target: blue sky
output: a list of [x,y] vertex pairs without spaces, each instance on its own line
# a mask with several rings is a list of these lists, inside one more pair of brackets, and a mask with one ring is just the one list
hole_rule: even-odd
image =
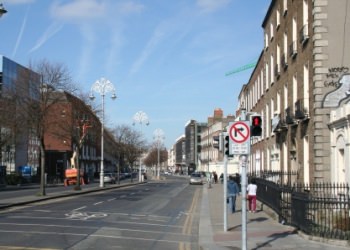
[[[144,135],[150,143],[157,129],[163,130],[165,137],[165,146],[171,147],[177,138],[184,134],[184,126],[191,119],[206,123],[208,116],[212,116],[215,108],[223,109],[224,115],[235,114],[237,107],[237,98],[243,84],[249,80],[252,69],[229,76],[224,76],[227,72],[256,60],[263,48],[263,30],[261,25],[271,0],[246,1],[242,0],[73,0],[66,1],[28,0],[0,0],[9,12],[0,19],[0,54],[5,56],[25,66],[32,62],[46,59],[54,63],[61,63],[67,66],[75,80],[85,92],[89,92],[93,83],[102,77],[111,81],[116,88],[117,100],[111,101],[107,95],[105,109],[107,125],[132,124],[135,112],[144,111],[149,117],[150,125],[141,127]],[[98,95],[94,102],[102,102]]]

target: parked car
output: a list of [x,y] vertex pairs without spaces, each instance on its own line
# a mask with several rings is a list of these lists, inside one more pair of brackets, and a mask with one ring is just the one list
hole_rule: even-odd
[[189,183],[190,185],[193,184],[198,184],[202,185],[203,184],[203,180],[202,175],[201,173],[196,172],[191,174]]
[[106,183],[115,184],[116,182],[116,178],[114,174],[112,173],[104,173],[104,183]]

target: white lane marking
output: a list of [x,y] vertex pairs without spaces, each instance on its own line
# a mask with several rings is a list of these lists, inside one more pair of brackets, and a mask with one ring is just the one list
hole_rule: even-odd
[[99,201],[101,202],[94,203],[93,205],[98,205],[103,203],[103,201]]
[[[154,241],[158,242],[177,243],[182,242],[184,241],[168,240],[164,240],[153,238],[149,238],[129,237],[122,236],[108,235],[94,234],[82,233],[78,233],[66,232],[68,233],[60,232],[52,232],[36,231],[32,231],[12,230],[0,230],[0,232],[5,233],[17,233],[29,235],[30,234],[54,235],[64,235],[75,236],[94,237],[103,238],[120,239],[124,239],[146,241],[150,241],[154,242]],[[152,232],[153,231],[134,230],[125,230],[128,231],[135,231],[148,233],[146,232]],[[170,235],[181,235],[183,234],[170,233]],[[165,233],[160,231],[157,233]]]
[[108,200],[109,202],[117,199],[115,198],[110,199]]
[[93,218],[101,218],[109,216],[105,213],[95,213],[79,212],[73,211],[70,213],[65,214],[67,217],[67,219],[78,220],[87,220]]
[[72,210],[75,211],[76,211],[86,208],[86,206],[85,206],[78,208]]

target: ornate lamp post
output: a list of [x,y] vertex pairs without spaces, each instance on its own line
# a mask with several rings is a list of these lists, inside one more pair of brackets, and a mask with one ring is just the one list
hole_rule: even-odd
[[7,11],[4,7],[2,3],[0,3],[0,17],[4,14],[8,13],[7,12]]
[[160,176],[160,148],[162,144],[163,143],[165,138],[164,133],[161,129],[156,129],[154,132],[154,137],[157,147],[157,170],[156,168],[157,173],[157,177],[159,180]]
[[96,92],[101,95],[102,101],[102,107],[101,128],[101,156],[100,177],[100,188],[104,187],[104,108],[105,104],[104,102],[104,98],[107,93],[111,93],[111,97],[113,101],[114,100],[116,99],[115,89],[112,83],[108,80],[104,78],[101,78],[94,83],[91,88],[90,99],[92,100],[95,98],[92,92]]
[[[142,136],[142,125],[144,124],[148,126],[149,125],[149,121],[148,117],[146,113],[142,111],[139,111],[134,115],[133,120],[133,125],[136,125],[134,124],[139,123],[140,125],[140,136]],[[142,180],[141,175],[141,142],[140,144],[140,149],[139,166],[139,182],[143,181]]]

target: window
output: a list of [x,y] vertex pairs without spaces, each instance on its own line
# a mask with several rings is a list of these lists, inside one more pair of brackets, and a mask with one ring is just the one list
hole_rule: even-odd
[[281,106],[281,96],[280,92],[277,92],[277,100],[276,105],[277,105],[276,109],[276,113],[280,114],[281,110],[280,108]]
[[307,0],[303,0],[303,8],[302,23],[302,27],[300,31],[299,38],[300,36],[300,43],[304,44],[303,45],[307,42],[309,38],[308,25],[308,5]]
[[271,86],[274,82],[274,78],[273,80],[274,74],[274,57],[271,53],[270,60],[271,64],[270,65],[270,84]]
[[297,97],[298,91],[297,93],[298,88],[297,83],[297,77],[295,74],[293,77],[293,94],[292,92],[293,96],[292,94],[293,98],[293,103],[292,101],[293,105],[292,104],[293,108],[294,113],[293,111],[294,114],[295,112],[295,107],[294,103],[295,104],[297,100],[298,95]]
[[274,28],[273,23],[270,23],[270,40],[272,41],[274,37]]
[[293,18],[292,27],[292,41],[296,41],[297,39],[297,22],[295,17]]
[[307,63],[304,65],[303,78],[303,85],[304,89],[303,94],[303,101],[304,109],[307,111],[309,111],[309,78],[309,67]]
[[287,7],[287,0],[283,0],[283,16],[286,16],[288,8]]
[[275,76],[278,77],[279,77],[280,73],[280,61],[281,57],[280,52],[280,45],[278,44],[277,43],[276,59],[276,63]]
[[308,2],[307,0],[303,0],[303,21],[302,19],[303,26],[307,24],[308,22]]
[[288,108],[288,87],[287,82],[284,86],[284,110]]
[[268,35],[265,31],[265,48],[267,51],[269,44]]
[[269,87],[269,64],[270,63],[266,62],[265,71],[265,79],[266,87],[265,85],[266,89],[266,91]]

